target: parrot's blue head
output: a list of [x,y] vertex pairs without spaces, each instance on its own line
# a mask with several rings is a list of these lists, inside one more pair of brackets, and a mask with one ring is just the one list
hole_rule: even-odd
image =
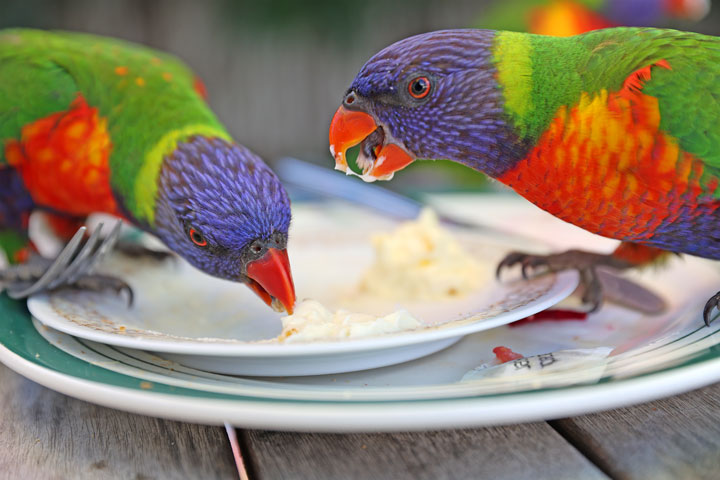
[[336,160],[336,168],[347,172],[346,150],[354,146],[361,145],[357,162],[365,180],[387,179],[416,159],[448,159],[460,162],[494,176],[501,174],[509,165],[510,148],[518,142],[504,117],[502,93],[496,80],[497,74],[492,52],[495,32],[488,30],[445,30],[418,35],[399,41],[376,54],[362,68],[345,95],[342,105],[335,114],[330,127],[330,149]]
[[200,270],[217,277],[246,283],[265,301],[277,309],[283,308],[291,313],[295,300],[295,293],[286,249],[291,215],[288,195],[276,176],[259,157],[244,147],[221,139],[196,136],[178,144],[177,148],[164,159],[158,182],[154,232],[169,248],[183,257]]

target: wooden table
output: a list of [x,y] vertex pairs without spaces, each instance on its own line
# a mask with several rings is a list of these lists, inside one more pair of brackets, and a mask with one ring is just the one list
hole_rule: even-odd
[[[700,390],[643,405],[554,421],[498,427],[415,433],[379,434],[311,434],[242,430],[238,432],[250,479],[495,479],[594,479],[598,478],[643,479],[720,479],[720,383]],[[224,429],[145,417],[89,404],[49,390],[0,366],[0,479],[188,479],[238,478],[231,451]]]

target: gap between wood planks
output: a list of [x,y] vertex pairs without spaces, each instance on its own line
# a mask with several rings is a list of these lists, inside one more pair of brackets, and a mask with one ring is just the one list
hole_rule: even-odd
[[[251,441],[248,433],[244,430],[237,429],[226,423],[225,426],[238,469],[238,473],[240,480],[251,480],[261,478],[257,473],[257,459],[253,458],[252,450],[249,445]],[[545,422],[591,463],[603,473],[612,479],[617,478],[610,467],[592,448],[590,444],[579,440],[563,426],[560,420],[554,420]]]
[[224,424],[227,435],[229,441],[240,480],[249,480],[247,461],[245,459],[247,455],[243,455],[243,448],[238,439],[237,430],[227,422]]
[[252,480],[309,478],[335,480],[339,478],[395,480],[401,478],[443,480],[496,478],[549,479],[607,479],[608,477],[545,422],[503,426],[429,431],[385,433],[311,433],[253,430],[241,430],[238,434],[244,441],[245,460],[252,470],[250,476]]
[[618,478],[613,473],[613,469],[598,455],[596,450],[594,450],[588,442],[578,441],[577,437],[567,430],[563,425],[560,420],[550,420],[545,422],[563,438],[567,441],[567,443],[577,450],[602,472],[612,479]]
[[259,463],[257,458],[253,454],[252,448],[250,446],[251,440],[248,431],[243,429],[236,429],[239,447],[243,457],[245,469],[249,480],[260,479],[259,470]]

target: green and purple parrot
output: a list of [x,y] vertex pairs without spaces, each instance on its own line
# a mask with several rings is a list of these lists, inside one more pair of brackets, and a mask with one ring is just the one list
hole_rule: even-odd
[[[360,145],[357,163],[365,180],[387,179],[416,159],[449,159],[483,172],[506,185],[549,213],[594,233],[623,241],[612,255],[573,251],[543,257],[513,251],[498,268],[519,264],[525,269],[579,269],[586,291],[584,299],[596,309],[603,295],[594,268],[603,264],[622,269],[650,263],[668,252],[685,253],[720,260],[720,38],[699,34],[648,28],[613,28],[565,38],[487,30],[449,30],[422,34],[400,41],[379,52],[364,65],[348,89],[330,127],[330,147],[339,170],[348,171],[346,153],[349,148]],[[709,300],[704,311],[705,322],[720,299],[720,293]]]
[[286,249],[290,215],[289,198],[276,176],[259,157],[233,140],[206,104],[204,86],[182,62],[167,54],[117,40],[82,34],[17,29],[0,31],[0,245],[11,260],[24,261],[31,245],[28,235],[29,213],[40,209],[48,214],[60,237],[71,235],[91,212],[111,213],[153,234],[197,268],[213,276],[245,283],[270,305],[292,312],[295,295]]

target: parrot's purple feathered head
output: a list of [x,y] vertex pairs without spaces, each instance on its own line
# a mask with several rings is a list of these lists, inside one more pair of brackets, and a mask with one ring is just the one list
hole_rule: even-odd
[[376,54],[363,66],[344,96],[343,104],[335,114],[330,127],[330,149],[336,161],[336,169],[348,172],[346,151],[353,146],[361,145],[357,163],[366,181],[391,178],[394,172],[403,168],[416,159],[448,159],[460,162],[496,177],[508,167],[518,140],[504,118],[502,94],[496,80],[497,72],[491,55],[495,32],[488,30],[445,30],[418,35],[399,41]]
[[178,144],[177,148],[165,158],[160,173],[156,206],[154,233],[172,250],[182,256],[197,268],[213,276],[246,283],[267,303],[278,309],[284,309],[291,313],[295,300],[295,293],[286,250],[291,215],[288,195],[276,176],[259,157],[244,147],[221,139],[196,136]]

